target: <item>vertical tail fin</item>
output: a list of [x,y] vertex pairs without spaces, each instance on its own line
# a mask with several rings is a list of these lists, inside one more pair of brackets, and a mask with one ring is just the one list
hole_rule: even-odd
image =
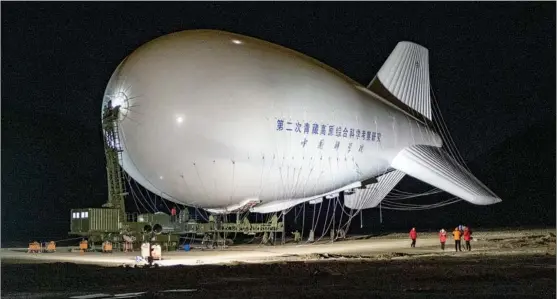
[[400,101],[404,104],[425,117],[429,120],[432,120],[430,89],[428,50],[424,47],[414,43],[405,41],[401,41],[396,46],[379,71],[376,76],[367,87],[371,91],[381,96],[387,100],[400,107]]

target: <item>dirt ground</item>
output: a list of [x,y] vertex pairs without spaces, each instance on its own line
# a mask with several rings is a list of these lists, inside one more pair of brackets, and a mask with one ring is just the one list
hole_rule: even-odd
[[[454,253],[454,242],[448,241],[446,251],[440,251],[435,234],[420,234],[417,248],[410,248],[406,234],[397,234],[375,238],[337,242],[333,244],[270,246],[236,246],[217,251],[199,251],[166,253],[160,267],[150,269],[139,267],[133,260],[133,255],[115,254],[109,256],[95,253],[82,255],[74,253],[30,254],[3,249],[0,255],[2,259],[2,298],[267,298],[401,298],[465,298],[556,298],[555,230],[531,230],[509,232],[475,232],[476,241],[472,242],[473,251]],[[105,267],[127,263],[127,267]],[[104,259],[116,260],[111,264]]]

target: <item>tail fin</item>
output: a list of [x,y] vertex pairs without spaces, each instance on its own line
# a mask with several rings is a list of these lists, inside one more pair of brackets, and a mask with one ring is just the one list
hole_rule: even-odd
[[367,87],[368,89],[401,108],[401,102],[416,112],[424,116],[429,120],[432,120],[430,93],[429,63],[428,56],[428,50],[424,47],[414,43],[405,41],[401,41],[396,46],[379,71],[376,76]]
[[391,164],[392,167],[401,171],[410,176],[436,187],[476,205],[489,205],[501,202],[501,199],[497,196],[483,184],[471,173],[440,148],[422,145],[415,145],[402,150],[394,159]]

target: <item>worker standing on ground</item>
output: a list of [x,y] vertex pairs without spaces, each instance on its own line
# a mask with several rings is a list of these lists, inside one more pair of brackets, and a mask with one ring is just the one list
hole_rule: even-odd
[[413,228],[412,228],[409,234],[412,241],[411,246],[413,248],[414,248],[416,244],[417,234],[415,227]]
[[295,235],[294,236],[294,241],[295,243],[299,243],[301,240],[301,235],[299,231],[297,230],[291,234]]
[[174,205],[171,210],[171,222],[175,222],[176,220],[176,212],[177,214],[176,208]]
[[456,227],[453,232],[453,234],[455,242],[455,251],[461,251],[461,233],[458,227]]
[[465,250],[470,251],[471,251],[471,243],[470,245],[471,238],[471,234],[472,234],[471,230],[467,227],[465,227],[464,230],[463,237],[464,235],[465,245]]
[[441,249],[443,250],[445,249],[446,235],[446,231],[442,228],[439,233],[440,245],[441,243]]

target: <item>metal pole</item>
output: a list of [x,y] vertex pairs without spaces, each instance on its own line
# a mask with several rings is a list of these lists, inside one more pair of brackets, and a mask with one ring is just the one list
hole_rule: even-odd
[[150,235],[150,239],[148,245],[149,243],[149,252],[148,263],[150,267],[153,265],[152,249],[153,247],[152,241],[154,236],[154,232],[153,231]]
[[284,245],[285,243],[285,222],[286,224],[285,218],[286,214],[284,210],[283,209],[282,216],[282,220],[283,224],[282,231],[282,244],[280,245]]
[[382,212],[381,203],[379,204],[380,212],[380,222],[382,225]]
[[332,229],[333,234],[333,239],[330,241],[334,242],[335,237],[334,236],[336,236],[335,229],[335,220],[336,210],[337,202],[337,198],[334,198],[334,205],[332,218],[333,222]]
[[316,202],[313,206],[313,210],[312,225],[312,231],[315,226],[315,215],[316,207],[317,203]]
[[305,204],[306,204],[304,201],[303,205],[303,209],[302,214],[303,212],[302,218],[303,216],[302,223],[301,240],[303,240],[304,233],[305,219]]

